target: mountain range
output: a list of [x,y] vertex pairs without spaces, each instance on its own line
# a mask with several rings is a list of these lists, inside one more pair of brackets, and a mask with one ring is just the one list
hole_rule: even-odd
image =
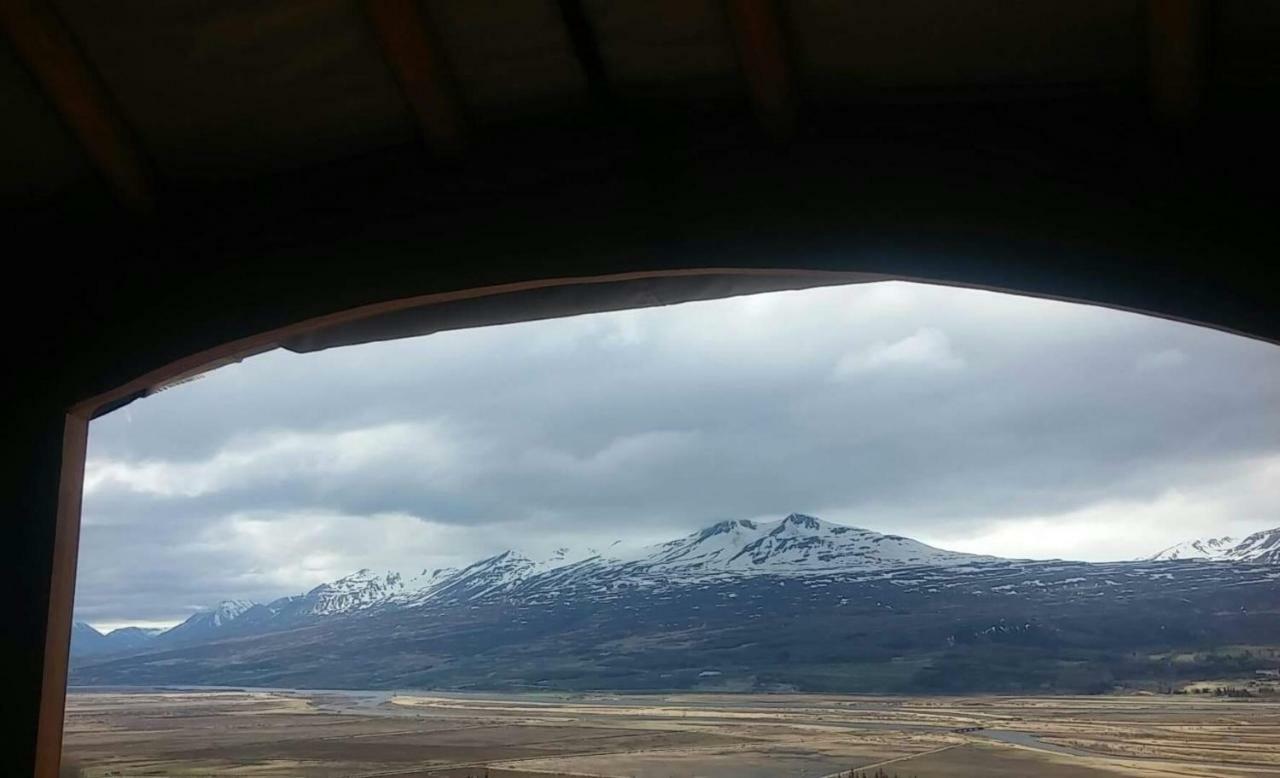
[[71,637],[71,651],[76,657],[127,651],[140,648],[149,643],[151,639],[165,632],[165,629],[151,629],[132,626],[115,629],[104,634],[85,622],[74,622]]
[[1087,690],[1169,672],[1134,657],[1180,648],[1280,641],[1280,528],[1238,542],[1224,538],[1180,544],[1141,561],[1106,563],[1007,559],[941,550],[913,540],[792,514],[776,522],[724,521],[674,540],[634,551],[562,549],[539,561],[510,550],[463,567],[406,573],[366,570],[266,604],[226,601],[160,634],[90,650],[91,641],[73,641],[73,684],[201,683],[313,687],[552,688],[678,689],[695,687],[869,691],[1045,689]]

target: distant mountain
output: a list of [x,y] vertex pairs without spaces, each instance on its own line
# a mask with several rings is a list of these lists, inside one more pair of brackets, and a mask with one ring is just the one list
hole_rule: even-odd
[[673,573],[700,575],[724,572],[759,574],[807,574],[836,571],[879,570],[923,565],[947,566],[989,561],[994,558],[937,549],[910,539],[827,522],[802,514],[792,514],[779,521],[762,523],[739,520],[724,521],[685,537],[659,545],[636,563],[643,569]]
[[146,646],[157,636],[167,630],[155,628],[144,628],[133,626],[119,628],[106,634],[105,638],[112,650],[129,650]]
[[1255,533],[1242,540],[1227,536],[1187,541],[1165,549],[1150,557],[1150,561],[1170,561],[1196,559],[1215,561],[1268,564],[1280,564],[1280,528]]
[[299,612],[314,615],[327,615],[355,610],[386,599],[404,590],[404,581],[400,573],[388,572],[377,574],[366,568],[331,583],[321,584],[305,594],[299,601],[290,604]]
[[[886,570],[920,565],[949,566],[994,560],[984,556],[941,550],[910,539],[832,523],[798,513],[773,522],[726,520],[684,537],[631,552],[615,552],[616,544],[603,552],[590,548],[577,551],[564,547],[556,549],[547,559],[535,560],[511,549],[464,567],[426,570],[410,577],[394,571],[375,572],[366,568],[296,596],[279,599],[265,606],[274,615],[283,614],[289,617],[332,616],[385,606],[422,604],[432,599],[444,601],[490,597],[513,592],[537,575],[563,579],[586,576],[628,579],[649,576],[681,576],[684,580],[726,574],[749,575],[813,575],[838,571]],[[166,639],[208,635],[239,619],[264,617],[254,602],[228,601],[196,614],[167,633]]]
[[73,626],[71,648],[72,654],[79,656],[98,655],[116,652],[125,652],[142,649],[164,630],[135,627],[127,627],[116,629],[104,634],[85,622],[75,622]]
[[211,608],[197,612],[187,619],[158,636],[161,641],[180,641],[187,642],[211,639],[222,633],[233,623],[245,616],[260,616],[265,608],[259,604],[243,600],[225,600]]
[[1280,564],[1280,528],[1276,528],[1251,534],[1234,547],[1229,554],[1229,558],[1236,561],[1272,564]]
[[916,541],[794,514],[773,522],[724,521],[672,541],[634,550],[561,549],[544,560],[506,551],[458,569],[430,570],[413,575],[365,570],[266,605],[233,601],[201,613],[131,652],[83,656],[72,673],[72,683],[260,685],[322,688],[795,689],[822,691],[1101,691],[1128,678],[1167,678],[1168,665],[1139,658],[1191,647],[1280,644],[1280,621],[1272,615],[1280,594],[1280,565],[1257,564],[1275,560],[1276,533],[1260,533],[1230,547],[1234,556],[1221,564],[1178,558],[1110,563],[1016,560],[946,551]]
[[1216,538],[1208,538],[1185,541],[1165,549],[1150,557],[1151,561],[1172,561],[1190,559],[1223,559],[1226,553],[1238,543],[1238,539],[1228,536]]
[[77,621],[73,624],[71,636],[71,651],[73,655],[88,655],[101,652],[105,646],[105,636],[86,622]]

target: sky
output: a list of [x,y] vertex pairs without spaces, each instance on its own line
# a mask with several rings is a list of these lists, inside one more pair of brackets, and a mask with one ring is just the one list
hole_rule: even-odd
[[107,414],[90,425],[76,603],[77,618],[103,628],[166,625],[226,598],[269,601],[364,568],[413,571],[463,564],[512,547],[536,558],[558,546],[659,543],[726,518],[776,519],[793,512],[910,537],[948,549],[1017,557],[1100,561],[1141,557],[1188,538],[1244,534],[1280,525],[1280,348],[1234,335],[1104,308],[963,289],[889,282],[778,293],[482,328],[304,354],[274,351],[222,368]]

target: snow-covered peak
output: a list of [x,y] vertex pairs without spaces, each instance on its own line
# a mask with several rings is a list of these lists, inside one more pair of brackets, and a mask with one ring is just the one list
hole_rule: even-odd
[[1165,549],[1150,557],[1150,561],[1172,561],[1188,559],[1221,559],[1237,543],[1237,539],[1229,536],[1198,539],[1183,542]]
[[818,518],[803,514],[797,513],[792,513],[783,519],[780,523],[783,528],[796,531],[821,531],[828,528],[838,526],[824,522]]
[[206,612],[208,623],[212,626],[217,627],[233,621],[254,606],[254,602],[246,600],[224,600]]
[[1170,561],[1194,559],[1213,561],[1267,564],[1280,564],[1280,527],[1255,533],[1239,541],[1232,537],[1207,538],[1187,541],[1165,549],[1150,557],[1150,561]]
[[535,567],[538,572],[542,572],[575,565],[591,560],[612,561],[618,561],[625,557],[627,551],[620,547],[621,541],[616,540],[602,548],[593,546],[574,547],[564,546],[557,548],[544,558],[539,559],[534,562]]
[[1251,534],[1230,550],[1229,557],[1232,561],[1259,563],[1280,564],[1280,528],[1276,528]]
[[680,539],[657,545],[641,564],[647,568],[660,571],[765,573],[778,574],[844,570],[881,569],[926,565],[941,566],[968,563],[985,557],[941,550],[910,539],[828,522],[809,515],[794,513],[775,522],[723,521]]
[[641,559],[646,566],[679,565],[724,566],[747,545],[762,537],[761,525],[748,520],[729,520],[719,522],[687,536],[657,545]]
[[725,520],[678,539],[639,549],[628,549],[616,541],[603,549],[559,547],[540,560],[509,549],[462,568],[426,569],[408,578],[396,572],[375,572],[367,568],[315,588],[303,595],[279,599],[261,609],[273,616],[328,616],[366,610],[382,605],[410,607],[429,603],[449,603],[508,596],[528,586],[571,587],[581,582],[626,579],[651,575],[669,579],[725,575],[804,575],[816,573],[878,571],[925,566],[952,566],[993,559],[988,557],[941,550],[907,538],[829,522],[797,512],[777,521]]
[[188,639],[206,635],[214,631],[219,630],[240,619],[247,613],[263,607],[249,600],[225,600],[210,608],[198,611],[183,622],[162,633],[162,636],[168,639]]
[[469,599],[503,593],[544,568],[545,564],[540,564],[517,552],[509,550],[472,564],[443,579],[429,591],[430,595],[456,599]]
[[[778,521],[725,520],[670,542],[638,549],[623,547],[618,540],[603,548],[562,546],[539,560],[510,549],[461,568],[425,569],[411,576],[365,568],[299,595],[277,599],[259,609],[270,617],[322,617],[368,610],[382,605],[413,606],[431,602],[467,601],[510,594],[534,579],[552,587],[600,575],[629,577],[647,572],[660,575],[749,574],[780,574],[889,569],[897,567],[954,565],[986,558],[941,550],[904,538],[828,522],[795,512]],[[172,630],[185,632],[200,622],[206,627],[218,627],[253,607],[253,603],[231,601]]]
[[599,551],[593,548],[575,549],[560,546],[544,559],[535,560],[516,551],[508,550],[461,568],[428,568],[407,576],[393,571],[378,572],[365,568],[335,581],[323,584],[296,598],[282,598],[272,603],[271,610],[282,611],[288,606],[290,614],[306,616],[328,616],[370,609],[385,604],[408,606],[422,603],[440,596],[452,599],[467,599],[505,593],[532,576],[602,558]]
[[305,595],[307,602],[302,611],[314,615],[328,615],[358,610],[386,600],[402,592],[405,587],[402,575],[394,571],[374,572],[366,567],[354,573],[334,581],[317,586]]

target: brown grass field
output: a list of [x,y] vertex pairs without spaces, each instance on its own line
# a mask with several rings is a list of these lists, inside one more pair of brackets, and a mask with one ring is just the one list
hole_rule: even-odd
[[64,750],[65,776],[413,776],[441,778],[524,778],[560,776],[751,778],[836,776],[851,769],[910,778],[981,778],[1153,776],[1256,778],[1280,775],[1280,704],[1188,696],[1009,697],[897,697],[695,694],[639,695],[532,695],[232,690],[73,690],[68,696]]

